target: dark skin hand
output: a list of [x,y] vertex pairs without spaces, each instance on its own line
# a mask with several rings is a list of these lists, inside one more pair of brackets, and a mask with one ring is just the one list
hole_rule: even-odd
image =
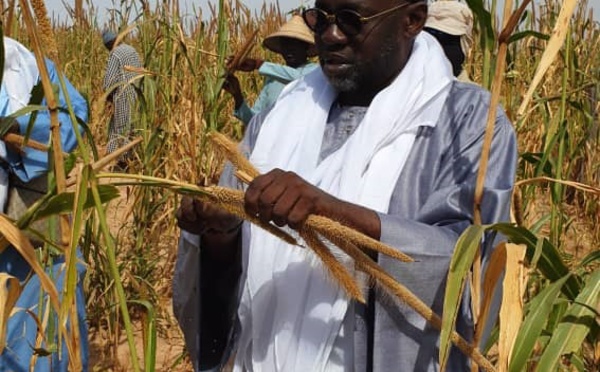
[[242,93],[239,81],[234,74],[230,74],[226,76],[222,89],[228,93],[233,96],[235,103],[235,108],[238,109],[240,108],[244,101],[244,97]]
[[[245,194],[245,209],[248,214],[256,215],[265,223],[271,222],[281,227],[288,226],[294,229],[300,228],[311,214],[321,215],[333,219],[353,228],[377,240],[380,238],[381,226],[380,219],[375,211],[341,200],[312,185],[294,173],[275,169],[254,179],[250,184]],[[202,248],[207,250],[212,258],[222,262],[232,262],[239,246],[240,228],[240,219],[219,208],[184,196],[176,215],[179,227],[185,230],[202,236]]]
[[194,234],[202,236],[202,246],[209,254],[214,259],[221,262],[229,262],[233,260],[237,246],[237,242],[241,228],[241,220],[237,217],[212,204],[206,203],[190,197],[184,196],[176,213],[176,217],[180,228]]
[[[264,61],[260,59],[248,58],[243,59],[238,65],[236,69],[240,71],[247,72],[251,72],[259,69],[263,63]],[[227,64],[229,65],[233,59],[233,57],[229,56]]]

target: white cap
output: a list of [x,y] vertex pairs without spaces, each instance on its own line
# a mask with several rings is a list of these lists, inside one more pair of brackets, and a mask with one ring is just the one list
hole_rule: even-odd
[[467,4],[453,0],[439,0],[430,4],[428,8],[428,18],[424,27],[435,29],[451,35],[461,36],[461,47],[466,56],[468,55],[473,41],[472,37],[473,25],[473,14]]

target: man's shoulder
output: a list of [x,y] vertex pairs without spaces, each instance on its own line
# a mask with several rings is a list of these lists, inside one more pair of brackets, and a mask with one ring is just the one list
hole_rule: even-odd
[[[491,98],[491,93],[487,90],[475,84],[467,82],[463,82],[455,80],[452,84],[451,89],[446,102],[445,110],[442,111],[440,118],[440,123],[453,123],[450,125],[445,125],[442,127],[452,131],[460,132],[465,135],[473,134],[478,135],[484,132],[487,124],[487,118],[490,106]],[[502,106],[499,104],[496,113],[496,131],[500,130],[508,132],[512,132],[512,125]]]
[[114,48],[111,52],[111,55],[122,57],[120,56],[129,56],[133,55],[138,56],[137,50],[132,46],[127,44],[120,44]]
[[[454,80],[448,97],[447,104],[451,112],[458,114],[464,113],[465,111],[472,112],[483,113],[485,116],[489,110],[491,99],[491,93],[484,88],[474,83]],[[505,116],[505,112],[503,106],[499,104],[496,117]]]
[[452,84],[450,95],[457,97],[463,97],[471,99],[476,99],[490,102],[489,101],[491,96],[490,92],[482,87],[476,83],[458,80],[454,80]]

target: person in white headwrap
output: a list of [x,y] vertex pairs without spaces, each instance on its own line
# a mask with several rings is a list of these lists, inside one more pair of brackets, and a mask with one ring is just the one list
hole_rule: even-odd
[[[21,292],[6,323],[0,326],[5,327],[5,344],[0,346],[0,372],[33,370],[37,372],[68,371],[69,355],[63,341],[60,351],[56,350],[58,335],[38,329],[38,321],[46,316],[46,305],[39,307],[41,303],[47,304],[47,295],[42,289],[39,277],[34,273],[27,262],[14,247],[0,247],[0,273],[18,279],[21,287]],[[42,109],[37,112],[31,128],[32,114],[19,115],[18,111],[31,104],[48,105],[44,99],[37,103],[32,91],[39,82],[39,72],[35,57],[27,48],[15,40],[4,37],[4,62],[0,93],[0,114],[3,124],[11,121],[10,132],[23,135],[28,132],[32,140],[47,144],[50,139],[50,111]],[[46,195],[47,184],[46,176],[49,165],[48,152],[39,151],[28,147],[16,149],[3,142],[0,135],[0,212],[15,218],[20,217],[29,203]],[[83,133],[83,127],[72,124],[70,115],[67,111],[66,94],[68,94],[74,114],[80,123],[86,122],[89,116],[87,102],[65,77],[65,90],[59,88],[58,105],[61,109],[58,114],[62,149],[67,152],[73,151],[77,145],[75,127]],[[76,306],[82,371],[88,371],[88,344],[83,281],[86,267],[82,264],[77,264]],[[46,272],[52,277],[57,290],[61,294],[65,284],[64,255],[51,253],[45,259],[52,258]],[[52,86],[61,87],[57,70],[51,61],[45,60]],[[40,344],[37,338],[40,334],[44,336]],[[54,316],[53,322],[58,322],[58,317]]]
[[446,55],[452,64],[453,70],[453,74],[461,81],[465,81],[470,82],[468,74],[463,67],[464,62],[469,56],[473,41],[472,30],[473,32],[473,14],[468,5],[465,3],[453,0],[440,0],[430,4],[428,10],[428,16],[424,30],[428,32],[434,36],[442,46]]

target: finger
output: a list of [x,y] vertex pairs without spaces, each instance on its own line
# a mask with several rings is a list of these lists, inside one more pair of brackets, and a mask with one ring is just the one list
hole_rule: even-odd
[[184,196],[181,201],[180,207],[177,212],[177,218],[182,219],[188,221],[196,221],[196,215],[194,205],[194,201],[191,197]]
[[288,223],[288,217],[291,211],[294,206],[300,199],[301,194],[295,190],[289,190],[277,200],[277,202],[273,208],[272,213],[272,219],[275,224],[280,227],[286,226]]
[[178,220],[178,227],[181,229],[197,235],[200,235],[205,232],[206,228],[203,225],[196,222],[192,222],[183,220]]
[[249,184],[248,188],[245,193],[244,200],[244,208],[247,213],[253,216],[258,215],[259,211],[259,202],[260,196],[265,188],[271,184],[283,171],[277,169],[265,174],[257,177]]
[[314,205],[313,200],[305,197],[301,197],[294,205],[288,215],[287,220],[288,226],[296,230],[300,228],[305,222],[309,215],[313,213],[314,209]]
[[282,175],[274,179],[272,183],[265,187],[260,195],[258,202],[259,212],[260,219],[264,222],[269,222],[272,218],[272,212],[279,198],[287,191],[288,185],[285,181],[285,176]]

